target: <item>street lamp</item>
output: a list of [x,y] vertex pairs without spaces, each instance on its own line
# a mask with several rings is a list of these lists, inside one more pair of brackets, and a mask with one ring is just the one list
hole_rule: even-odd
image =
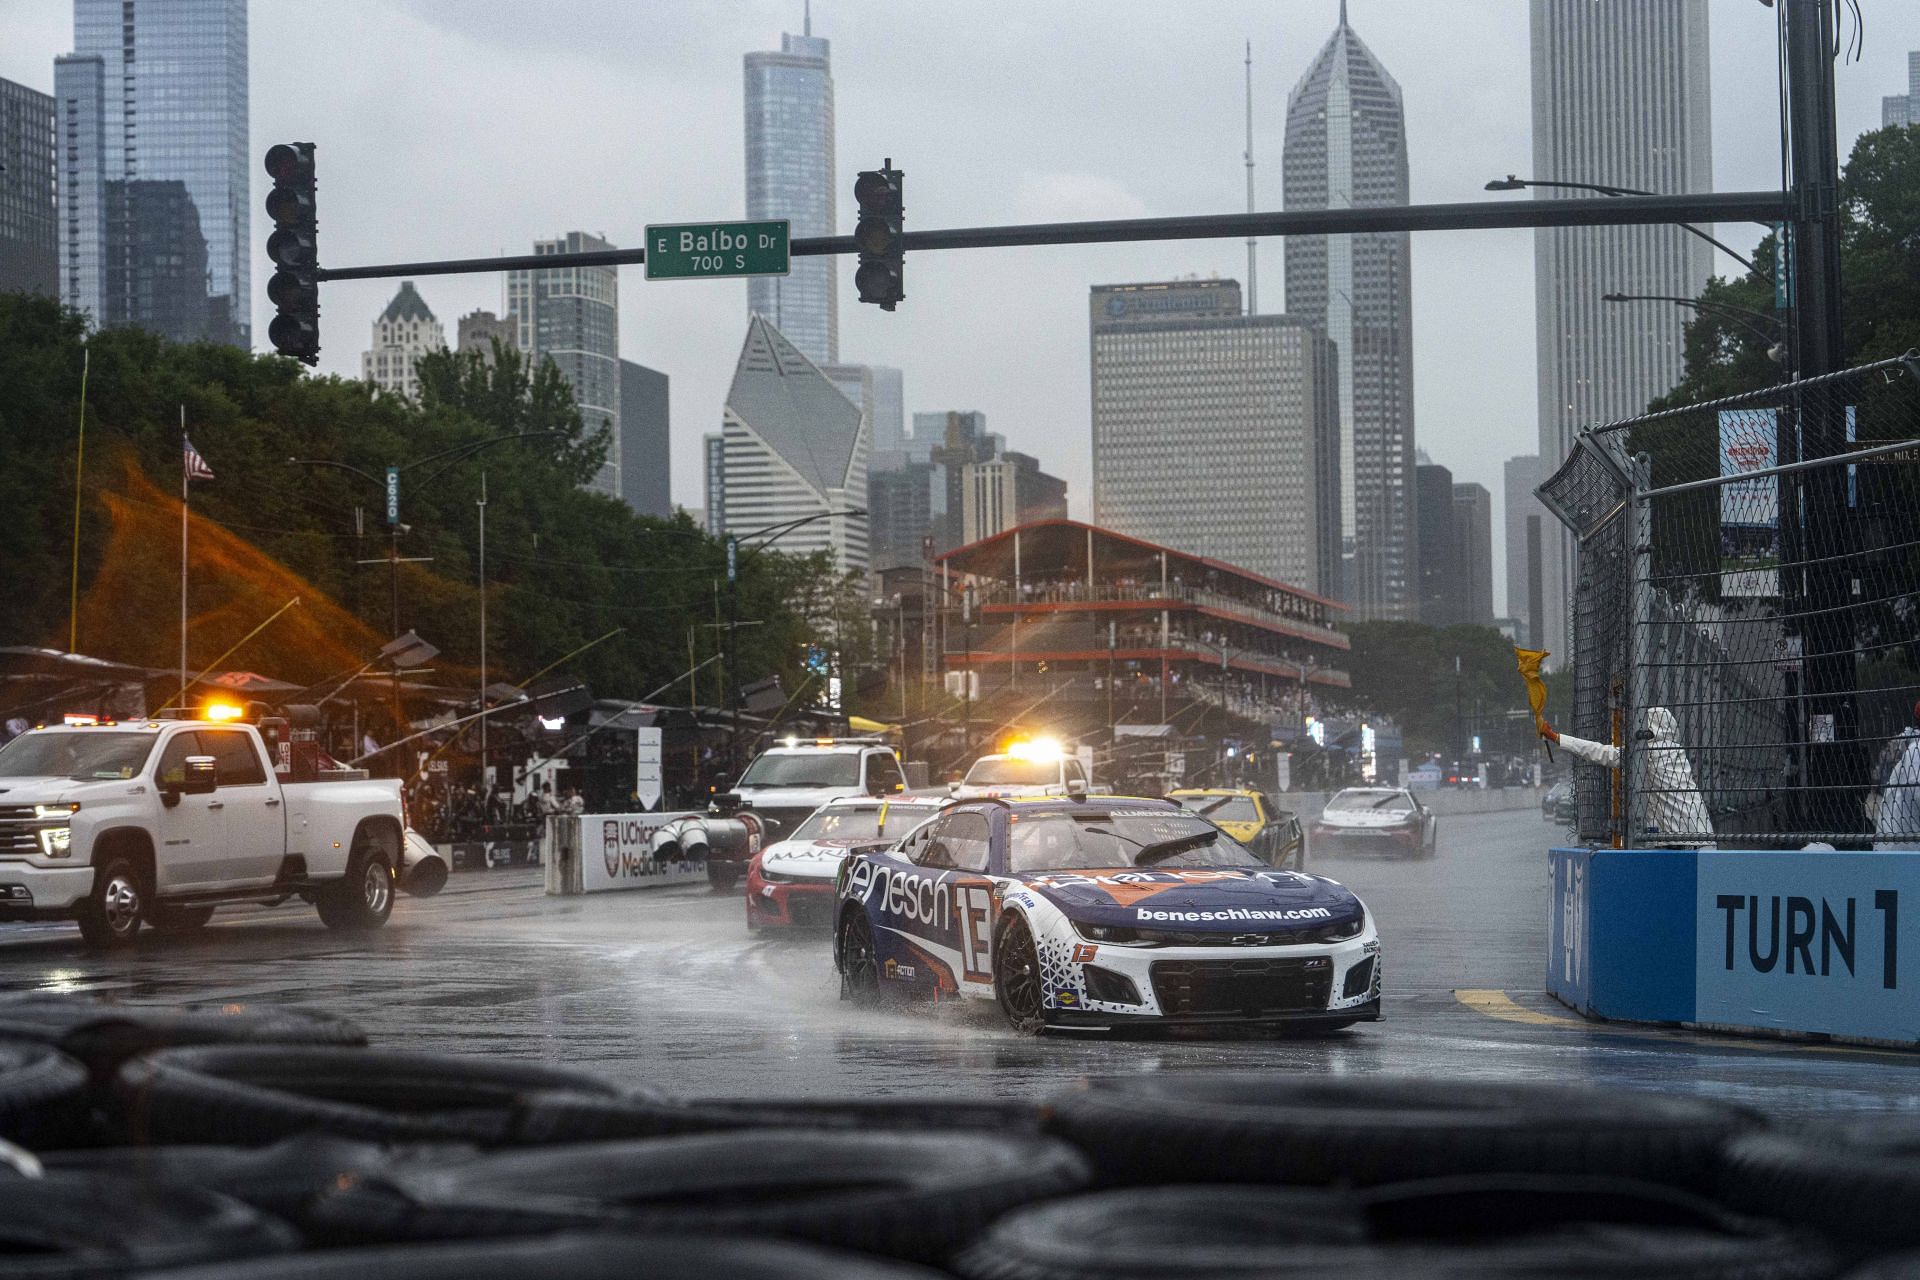
[[[1659,193],[1639,189],[1580,182],[1522,179],[1509,173],[1504,179],[1491,180],[1484,185],[1484,189],[1490,191],[1513,191],[1536,187],[1546,189],[1584,190],[1607,196],[1654,195]],[[1720,250],[1741,264],[1749,271],[1771,282],[1774,277],[1744,256],[1692,224],[1677,223],[1682,229]]]
[[1729,304],[1670,295],[1643,295],[1612,292],[1601,295],[1601,301],[1609,303],[1621,303],[1645,301],[1665,302],[1704,313],[1725,315],[1768,344],[1767,355],[1777,363],[1783,363],[1786,356],[1785,344],[1780,334],[1763,329],[1745,317],[1750,317],[1785,330],[1781,317],[1754,309]]

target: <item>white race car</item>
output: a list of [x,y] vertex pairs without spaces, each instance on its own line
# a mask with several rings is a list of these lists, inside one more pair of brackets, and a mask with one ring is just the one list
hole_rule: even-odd
[[746,909],[749,931],[797,926],[825,928],[831,921],[833,882],[845,857],[854,850],[894,843],[941,809],[942,800],[848,797],[829,801],[809,816],[790,837],[766,847],[749,862],[746,884]]
[[872,1001],[885,989],[937,1001],[954,996],[993,999],[1019,1030],[1106,1029],[1138,1024],[1289,1023],[1331,1028],[1380,1018],[1382,946],[1371,915],[1359,898],[1333,880],[1268,866],[1211,821],[1167,801],[1101,796],[977,801],[953,805],[894,848],[858,851],[844,861],[835,904],[835,959],[847,998]]
[[1391,787],[1360,787],[1344,789],[1328,800],[1321,815],[1310,830],[1315,850],[1334,855],[1359,852],[1379,853],[1408,858],[1433,858],[1437,847],[1437,819],[1411,790]]

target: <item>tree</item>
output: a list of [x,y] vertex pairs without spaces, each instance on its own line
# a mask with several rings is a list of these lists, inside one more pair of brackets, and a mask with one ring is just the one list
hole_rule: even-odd
[[[81,652],[164,669],[177,663],[180,415],[218,478],[195,485],[190,641],[194,662],[210,661],[294,594],[304,601],[233,657],[231,664],[301,682],[355,664],[392,633],[387,567],[376,562],[389,544],[381,493],[348,471],[288,465],[291,458],[332,460],[380,477],[386,467],[528,431],[559,431],[554,437],[505,443],[403,472],[401,554],[431,559],[400,566],[400,627],[417,629],[441,649],[439,683],[478,683],[479,599],[477,501],[486,475],[489,678],[518,681],[610,632],[619,631],[563,667],[604,696],[641,697],[688,672],[690,624],[709,619],[726,586],[724,547],[682,513],[665,520],[639,516],[616,499],[578,487],[601,467],[606,442],[585,431],[566,382],[549,361],[536,365],[510,351],[439,354],[422,359],[419,402],[380,394],[360,381],[307,376],[295,362],[211,344],[174,344],[135,329],[88,333],[80,318],[46,298],[0,293],[0,497],[9,513],[0,534],[10,586],[0,642],[66,646],[81,362],[89,361],[80,547]],[[741,568],[739,616],[766,624],[739,631],[742,681],[779,671],[794,688],[804,644],[833,637],[834,611],[806,603],[832,595],[838,577],[825,562],[770,552],[749,557]],[[711,656],[718,641],[711,629],[695,634],[694,661]],[[722,701],[712,666],[700,681],[703,701]],[[662,700],[685,698],[684,683]]]

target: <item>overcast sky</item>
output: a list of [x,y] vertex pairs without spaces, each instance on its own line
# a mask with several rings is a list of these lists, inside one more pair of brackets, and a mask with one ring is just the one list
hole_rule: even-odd
[[[528,252],[532,241],[580,228],[632,246],[646,223],[744,216],[742,55],[801,27],[801,0],[324,0],[251,0],[252,155],[284,139],[318,143],[321,260],[332,265]],[[1144,4],[1133,0],[971,0],[964,4],[815,0],[814,33],[833,41],[841,231],[852,230],[852,174],[889,156],[905,171],[909,228],[1228,211],[1244,208],[1242,42],[1253,41],[1256,181],[1261,209],[1278,208],[1285,96],[1336,23],[1337,0]],[[1243,241],[1199,241],[910,254],[904,304],[892,315],[854,300],[851,258],[840,261],[841,358],[903,368],[907,411],[983,409],[992,428],[1068,480],[1075,515],[1090,515],[1087,287],[1197,273],[1245,278]],[[1504,594],[1501,462],[1537,447],[1531,231],[1416,234],[1412,239],[1417,443],[1436,460],[1494,493],[1496,605]],[[1530,167],[1527,0],[1350,0],[1351,23],[1404,89],[1414,202],[1517,198],[1483,193],[1485,180]],[[621,354],[670,374],[675,500],[701,504],[701,434],[714,430],[745,329],[745,282],[645,282],[638,267],[621,271]],[[1711,0],[1714,185],[1724,191],[1778,186],[1774,13],[1754,0]],[[1920,48],[1920,2],[1865,0],[1865,57],[1838,70],[1841,156],[1858,133],[1879,126],[1881,94],[1905,91],[1907,50]],[[70,0],[0,0],[0,76],[51,92],[53,57],[72,48]],[[373,280],[324,287],[321,370],[357,377],[373,319],[397,285]],[[500,275],[425,278],[418,287],[447,328],[473,308],[504,311]],[[1262,310],[1280,309],[1282,244],[1268,239],[1259,251]],[[253,261],[254,325],[261,344],[270,315],[263,250]],[[264,175],[255,172],[256,245],[264,245]],[[1725,226],[1720,236],[1745,249],[1759,229]]]

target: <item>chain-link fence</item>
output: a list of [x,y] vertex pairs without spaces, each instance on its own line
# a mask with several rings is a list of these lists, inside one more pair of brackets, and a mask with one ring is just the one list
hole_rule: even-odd
[[1539,495],[1575,538],[1579,561],[1569,604],[1573,706],[1566,732],[1592,742],[1576,767],[1577,837],[1591,843],[1776,846],[1825,841],[1841,847],[1920,846],[1920,379],[1920,359],[1909,357],[1589,429]]

